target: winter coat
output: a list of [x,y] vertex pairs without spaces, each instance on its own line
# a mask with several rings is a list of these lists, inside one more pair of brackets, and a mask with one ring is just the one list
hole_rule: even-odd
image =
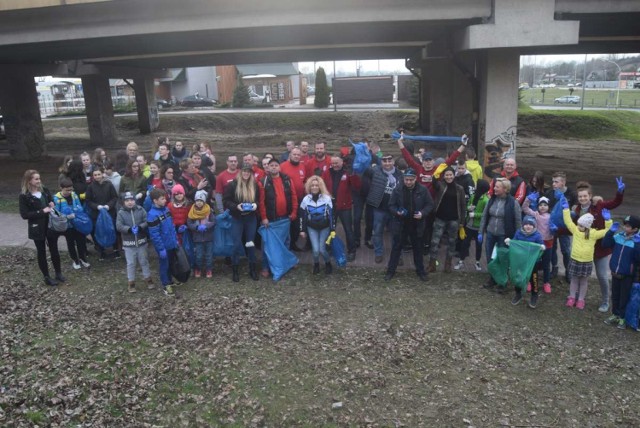
[[44,208],[48,207],[49,203],[53,201],[51,194],[47,188],[42,188],[42,198],[37,198],[30,193],[21,193],[19,196],[19,210],[22,218],[28,220],[28,238],[34,240],[45,240],[47,236],[51,236],[56,233],[48,228],[49,214],[42,211]]
[[93,181],[87,188],[85,199],[87,205],[90,209],[89,214],[95,223],[98,216],[98,205],[109,205],[109,213],[115,220],[116,214],[116,206],[118,199],[117,193],[113,186],[109,181],[103,180],[101,184],[95,181]]
[[332,195],[333,202],[335,210],[348,210],[352,209],[353,202],[352,201],[352,190],[360,187],[360,178],[354,174],[349,174],[344,168],[341,172],[340,181],[337,187],[337,192],[333,193],[333,187],[334,185],[333,180],[332,167],[323,173],[322,177],[325,182],[327,188]]
[[[454,181],[454,185],[456,190],[456,195],[457,205],[456,209],[457,213],[457,222],[461,225],[466,216],[466,207],[467,205],[465,192],[463,188]],[[434,186],[436,190],[435,205],[434,212],[437,212],[439,207],[443,200],[446,191],[448,186],[444,181],[435,181]]]
[[[53,200],[55,204],[55,208],[61,213],[67,216],[79,211],[84,211],[79,197],[76,193],[72,191],[71,195],[72,201],[71,207],[66,198],[59,192],[53,196]],[[70,229],[74,228],[72,221],[69,221],[67,228]]]
[[[514,171],[511,177],[507,179],[511,182],[511,188],[510,193],[512,197],[514,197],[521,206],[526,196],[526,183],[516,170]],[[493,197],[493,190],[497,179],[493,178],[490,184],[489,195]],[[501,171],[498,177],[507,178],[505,171]]]
[[[146,245],[148,240],[147,235],[148,224],[147,219],[147,213],[145,209],[136,204],[131,210],[123,206],[118,212],[116,220],[116,230],[121,233],[123,247],[138,247],[144,245]],[[139,229],[135,236],[130,229],[135,225],[137,225]]]
[[482,167],[477,160],[473,159],[474,160],[467,160],[465,164],[467,169],[471,175],[475,185],[476,184],[478,180],[483,178],[484,174],[482,168]]
[[[396,213],[409,205],[405,199],[405,187],[402,181],[393,191],[389,204],[389,210],[392,215],[391,229],[394,234],[400,233],[403,225],[408,218],[416,224],[416,233],[421,237],[424,231],[427,216],[433,211],[435,207],[433,199],[426,186],[419,185],[415,185],[412,192],[413,202],[413,212],[407,213],[407,217],[399,217]],[[418,211],[422,212],[422,218],[418,220],[413,218],[414,213]]]
[[[602,216],[602,209],[613,210],[623,203],[623,193],[617,192],[614,199],[605,201],[601,200],[590,206],[587,212],[593,215],[595,217],[591,228],[598,229],[604,229],[604,220]],[[594,256],[596,259],[608,256],[612,253],[612,248],[604,248],[601,240],[598,240],[595,245]],[[576,215],[575,224],[582,213],[579,204],[574,211]]]
[[121,179],[118,190],[118,194],[122,195],[126,192],[131,192],[134,196],[140,193],[145,194],[146,190],[146,178],[141,174],[134,177],[124,175]]
[[174,226],[178,227],[187,223],[187,219],[188,215],[191,205],[185,202],[185,203],[178,207],[176,205],[175,207],[173,202],[169,202],[167,205],[168,210],[171,212]]
[[613,249],[610,261],[610,267],[612,274],[627,276],[637,275],[638,266],[640,263],[640,243],[635,243],[633,237],[627,238],[623,231],[615,233],[608,230],[601,242],[604,249]]
[[[364,174],[369,180],[369,191],[365,202],[375,208],[379,208],[384,198],[388,180],[387,174],[383,172],[382,167],[377,167],[377,166],[366,170]],[[402,173],[396,168],[393,174],[396,179],[396,186],[397,188],[402,181]]]
[[579,231],[576,226],[572,221],[569,209],[563,209],[563,218],[568,230],[573,236],[571,252],[571,258],[579,262],[593,262],[594,258],[594,249],[596,241],[603,238],[613,223],[611,219],[605,222],[605,229],[598,230],[591,228],[589,232],[589,239],[586,238],[584,232]]
[[[517,230],[521,227],[521,208],[516,199],[508,194],[503,199],[496,196],[491,197],[485,206],[482,217],[478,233],[485,234],[490,227],[495,235],[497,230],[502,229],[505,237],[512,238]],[[492,215],[492,211],[496,215]]]
[[[249,202],[247,201],[240,201],[236,196],[237,181],[233,180],[224,190],[223,197],[223,205],[225,210],[229,210],[230,213],[233,218],[238,219],[245,216],[256,216],[258,213],[258,208],[254,211],[240,211],[237,206],[242,203]],[[254,203],[258,204],[260,196],[259,191],[259,186],[257,181],[255,187]]]
[[169,250],[177,248],[178,244],[176,232],[173,223],[171,213],[166,206],[161,208],[153,205],[147,216],[149,231],[149,235],[156,251]]
[[[402,155],[409,167],[413,168],[417,175],[417,182],[429,189],[429,190],[433,199],[436,195],[436,190],[433,183],[435,180],[433,176],[436,171],[435,165],[431,170],[426,170],[406,148],[401,149]],[[445,160],[445,164],[449,166],[453,165],[461,153],[457,150],[454,150],[452,154]]]
[[333,213],[333,207],[331,197],[320,193],[316,201],[311,194],[307,194],[302,200],[299,211],[299,216],[301,220],[300,227],[300,231],[307,233],[309,228],[316,230],[322,230],[328,228],[333,231],[335,229],[335,225]]
[[472,197],[475,191],[475,183],[470,173],[467,171],[465,174],[454,177],[454,182],[462,187],[464,191],[465,195],[467,201]]
[[[480,226],[484,209],[489,199],[489,195],[485,193],[484,195],[480,196],[474,209],[472,210],[468,209],[472,206],[473,199],[475,198],[470,198],[467,207],[467,214],[466,227],[472,230],[478,230]],[[472,218],[471,213],[474,213]]]
[[[215,214],[212,209],[209,218],[203,221],[199,220],[195,220],[190,218],[187,219],[187,226],[191,233],[192,238],[194,243],[208,242],[212,242],[214,239],[214,228],[216,221]],[[202,232],[197,230],[198,226],[203,224],[207,227],[206,231]]]

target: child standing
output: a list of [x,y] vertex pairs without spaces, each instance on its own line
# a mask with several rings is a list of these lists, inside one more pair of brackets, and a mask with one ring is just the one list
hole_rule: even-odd
[[188,215],[187,225],[192,235],[194,246],[195,257],[194,276],[197,278],[201,277],[202,272],[206,270],[206,277],[211,279],[213,267],[213,244],[214,236],[215,216],[210,207],[206,202],[207,198],[207,192],[203,190],[198,190],[195,195],[195,202],[190,209]]
[[[552,225],[550,221],[549,204],[549,199],[544,196],[538,198],[539,194],[536,191],[528,196],[522,206],[523,212],[527,215],[533,216],[536,220],[538,232],[541,234],[545,247],[542,257],[541,262],[543,273],[543,291],[549,295],[551,292],[550,278],[551,274],[551,257],[553,249],[554,235]],[[529,206],[534,203],[534,200],[537,204],[538,211],[534,210]],[[527,291],[531,291],[529,288]]]
[[623,230],[617,233],[620,224],[614,223],[601,242],[604,248],[614,248],[610,261],[610,267],[612,275],[612,315],[604,321],[607,325],[615,325],[620,329],[626,329],[625,318],[626,307],[630,297],[632,283],[638,281],[638,275],[640,260],[640,239],[637,235],[640,225],[640,218],[636,216],[628,216],[624,219]]
[[602,216],[605,221],[605,229],[597,230],[591,228],[595,217],[591,213],[584,214],[577,220],[577,227],[572,220],[567,199],[563,197],[561,201],[563,212],[563,217],[566,227],[573,236],[570,261],[567,274],[571,277],[570,286],[570,292],[566,302],[566,307],[575,307],[580,310],[584,309],[588,285],[588,277],[592,274],[594,255],[594,250],[597,240],[602,238],[611,227],[612,223],[609,210],[602,208]]
[[[513,239],[516,240],[539,244],[544,251],[545,247],[542,236],[537,229],[537,223],[535,218],[530,215],[526,215],[522,221],[522,225],[520,229],[516,231]],[[531,291],[531,297],[528,306],[533,309],[535,309],[537,305],[538,293],[538,271],[540,267],[540,260],[539,258],[533,270],[527,287],[527,291]],[[520,289],[516,288],[514,296],[511,303],[514,305],[518,305],[522,300],[522,293]],[[504,241],[507,246],[509,246],[511,239],[507,237]]]
[[147,213],[144,208],[136,204],[135,195],[130,192],[126,192],[123,198],[124,200],[123,205],[118,212],[116,220],[116,230],[121,233],[123,248],[127,265],[128,291],[132,293],[136,292],[135,283],[136,261],[140,264],[144,279],[147,284],[148,289],[154,289],[154,284],[151,276],[147,253],[147,229],[148,225],[147,220]]
[[[173,224],[177,232],[181,234],[187,230],[186,224],[190,207],[187,199],[186,199],[184,187],[180,184],[175,184],[171,190],[172,200],[167,205],[168,210],[171,212]],[[178,241],[181,245],[182,240],[180,235],[178,235]]]
[[482,245],[478,243],[477,238],[484,208],[489,200],[488,192],[489,188],[489,183],[483,179],[478,179],[474,194],[470,197],[467,205],[467,209],[465,229],[465,239],[460,241],[459,250],[460,259],[453,268],[459,271],[464,265],[464,259],[469,256],[471,241],[475,242],[475,268],[477,272],[482,270],[480,262],[482,251]]
[[69,254],[73,262],[72,266],[76,271],[82,267],[88,268],[90,265],[87,260],[87,249],[85,236],[76,229],[73,225],[73,220],[76,212],[84,211],[79,197],[73,190],[73,184],[70,178],[65,177],[60,182],[60,191],[52,197],[58,211],[66,216],[69,221],[67,230],[63,233],[65,237]]
[[164,190],[158,189],[152,189],[150,195],[153,205],[147,216],[150,237],[154,247],[158,254],[159,258],[159,271],[164,293],[169,296],[174,296],[173,283],[171,276],[171,262],[175,256],[178,245],[176,233],[173,223],[171,213],[166,206],[166,194]]

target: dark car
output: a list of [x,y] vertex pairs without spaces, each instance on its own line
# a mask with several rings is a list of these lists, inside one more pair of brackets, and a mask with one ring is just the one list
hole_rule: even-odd
[[194,107],[213,106],[219,103],[215,100],[208,98],[197,95],[191,95],[184,98],[181,102],[182,106],[190,107]]
[[161,109],[171,107],[171,102],[165,99],[156,99],[156,104],[158,109]]

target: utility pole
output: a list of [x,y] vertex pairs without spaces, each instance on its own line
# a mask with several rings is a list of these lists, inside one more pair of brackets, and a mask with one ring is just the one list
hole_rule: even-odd
[[584,110],[585,90],[586,84],[586,76],[587,62],[587,58],[588,54],[585,54],[584,64],[583,69],[582,90],[581,106],[581,110]]

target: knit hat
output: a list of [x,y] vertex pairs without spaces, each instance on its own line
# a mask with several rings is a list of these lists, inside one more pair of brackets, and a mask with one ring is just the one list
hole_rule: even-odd
[[522,223],[522,225],[527,225],[527,224],[537,227],[537,223],[535,218],[533,216],[527,215],[523,218]]
[[186,194],[185,193],[184,187],[180,184],[175,184],[173,187],[171,192],[172,196],[178,194],[178,193],[182,194]]
[[592,228],[591,227],[594,220],[594,216],[590,213],[586,213],[579,218],[577,222],[578,225],[583,227],[586,229]]
[[135,199],[135,196],[130,192],[125,192],[124,197],[123,195],[123,200],[134,199]]
[[206,202],[207,198],[207,192],[203,190],[200,190],[196,192],[195,197],[195,201],[201,200],[202,201]]
[[549,199],[547,197],[543,196],[539,198],[538,203],[539,204],[544,204],[549,205]]
[[626,216],[624,220],[624,224],[628,224],[632,229],[636,229],[640,228],[640,219],[638,216],[632,215],[628,215],[630,216]]

